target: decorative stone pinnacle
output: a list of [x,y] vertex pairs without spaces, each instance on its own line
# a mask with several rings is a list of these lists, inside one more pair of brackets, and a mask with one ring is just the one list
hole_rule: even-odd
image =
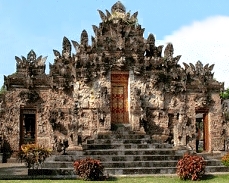
[[117,2],[111,7],[111,11],[112,13],[117,12],[122,13],[126,13],[126,9],[124,5],[119,1]]

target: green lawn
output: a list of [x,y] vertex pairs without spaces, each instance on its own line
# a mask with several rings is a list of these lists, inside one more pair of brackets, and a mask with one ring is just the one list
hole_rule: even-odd
[[[195,181],[183,181],[178,178],[179,177],[173,176],[171,177],[167,176],[165,177],[155,176],[153,177],[124,177],[114,178],[110,178],[110,180],[104,181],[93,181],[73,180],[0,180],[0,183],[99,183],[97,182],[104,183],[112,183],[110,182],[119,183],[188,183],[192,182],[193,183]],[[208,183],[229,183],[229,174],[225,175],[207,175],[204,177],[203,177],[201,181],[197,181],[199,182]]]

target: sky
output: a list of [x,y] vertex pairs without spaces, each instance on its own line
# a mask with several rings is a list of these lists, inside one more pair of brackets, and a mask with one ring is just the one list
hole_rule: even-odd
[[[145,28],[144,37],[147,38],[150,33],[154,34],[157,46],[161,45],[165,45],[170,42],[174,45],[174,56],[178,55],[182,55],[179,63],[183,67],[183,62],[195,64],[198,60],[205,64],[215,64],[213,71],[214,73],[214,78],[221,82],[225,82],[225,88],[229,87],[229,11],[228,9],[229,5],[229,0],[131,0],[120,0],[126,8],[132,14],[138,11],[138,23]],[[88,33],[89,37],[94,36],[92,25],[98,25],[101,21],[99,14],[97,10],[111,10],[111,6],[117,2],[117,0],[0,0],[0,86],[2,86],[4,81],[4,75],[10,75],[16,71],[16,65],[15,56],[26,56],[32,48],[38,56],[48,56],[46,63],[47,74],[49,70],[49,63],[53,63],[54,59],[53,49],[62,51],[62,42],[64,35],[70,40],[80,41],[81,32],[85,29]]]

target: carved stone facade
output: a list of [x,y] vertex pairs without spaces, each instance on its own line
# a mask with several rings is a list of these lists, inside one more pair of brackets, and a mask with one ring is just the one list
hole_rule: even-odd
[[[220,93],[224,86],[213,78],[212,70],[214,65],[203,65],[199,60],[195,65],[183,63],[184,67],[177,63],[181,56],[173,56],[173,46],[170,42],[164,50],[162,45],[156,47],[154,34],[150,34],[146,40],[143,36],[144,29],[137,22],[138,11],[133,14],[127,13],[125,8],[119,1],[112,6],[110,13],[107,9],[105,14],[99,9],[99,14],[102,20],[99,26],[92,25],[95,35],[91,37],[91,46],[88,42],[88,36],[86,29],[82,31],[80,43],[63,38],[63,48],[61,54],[58,50],[53,50],[55,56],[54,63],[49,65],[51,73],[45,74],[45,62],[47,57],[37,56],[32,49],[26,57],[15,57],[17,63],[16,72],[4,78],[7,91],[1,101],[1,126],[2,132],[8,139],[13,149],[18,150],[21,143],[34,142],[51,147],[56,148],[59,141],[67,138],[71,147],[79,145],[89,138],[95,138],[100,133],[111,133],[115,125],[130,125],[133,132],[150,134],[155,141],[173,143],[175,147],[184,146],[195,149],[196,115],[200,113],[202,117],[202,126],[205,151],[224,150],[224,139],[220,137],[224,129]],[[76,52],[72,54],[72,44]]]

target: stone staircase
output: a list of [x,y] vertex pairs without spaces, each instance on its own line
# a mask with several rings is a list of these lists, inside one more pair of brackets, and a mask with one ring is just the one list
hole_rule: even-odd
[[[175,150],[172,145],[164,143],[155,143],[148,135],[142,134],[137,134],[130,131],[128,127],[122,126],[110,134],[100,134],[96,139],[88,140],[86,144],[83,144],[83,151],[67,151],[67,155],[54,155],[47,160],[44,165],[42,170],[43,174],[75,176],[73,165],[74,160],[88,157],[100,160],[105,168],[104,171],[105,175],[123,175],[156,174],[176,174],[176,165],[179,160],[187,150]],[[202,154],[205,158],[207,162],[206,173],[217,172],[222,172],[229,171],[227,167],[222,166],[220,159],[220,154],[215,155],[205,153],[207,154]]]

